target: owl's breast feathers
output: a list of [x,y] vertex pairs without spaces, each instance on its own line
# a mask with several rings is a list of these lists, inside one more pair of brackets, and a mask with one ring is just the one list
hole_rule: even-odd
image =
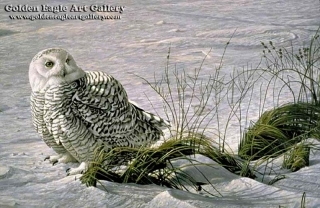
[[[127,95],[122,85],[116,79],[102,72],[86,72],[86,76],[79,79],[69,84],[65,84],[52,87],[47,90],[42,101],[43,105],[43,113],[38,109],[33,110],[37,115],[42,113],[45,126],[54,137],[57,143],[61,142],[72,155],[81,160],[80,155],[84,153],[86,146],[96,147],[102,144],[110,148],[118,146],[139,146],[143,144],[150,144],[159,139],[162,134],[162,129],[168,127],[168,123],[162,119],[150,113],[146,112],[129,102]],[[80,142],[80,146],[76,142]],[[73,149],[70,152],[69,148]]]

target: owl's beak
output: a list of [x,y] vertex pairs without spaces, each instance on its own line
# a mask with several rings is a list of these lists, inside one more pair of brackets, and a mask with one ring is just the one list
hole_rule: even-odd
[[62,77],[65,77],[67,72],[66,69],[65,65],[61,64],[58,66],[59,72],[58,70],[58,75]]
[[60,72],[60,75],[63,77],[65,77],[66,73],[66,71],[65,67],[63,67]]

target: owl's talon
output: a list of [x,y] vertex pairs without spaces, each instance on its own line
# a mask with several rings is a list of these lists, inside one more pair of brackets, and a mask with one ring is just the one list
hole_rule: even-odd
[[44,161],[48,160],[53,164],[51,165],[56,165],[57,163],[61,163],[76,162],[76,160],[68,153],[64,153],[62,154],[61,154],[53,156],[47,156],[44,160]]
[[83,162],[78,166],[80,167],[74,168],[68,168],[66,172],[67,172],[67,175],[71,175],[82,174],[86,172],[88,168],[88,164],[90,163],[87,162]]

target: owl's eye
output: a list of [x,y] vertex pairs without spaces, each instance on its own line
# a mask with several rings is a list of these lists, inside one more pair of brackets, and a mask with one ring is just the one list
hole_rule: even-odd
[[49,68],[53,67],[54,63],[51,61],[47,61],[45,64],[45,66]]
[[66,62],[68,65],[70,61],[69,57],[67,60],[66,58]]

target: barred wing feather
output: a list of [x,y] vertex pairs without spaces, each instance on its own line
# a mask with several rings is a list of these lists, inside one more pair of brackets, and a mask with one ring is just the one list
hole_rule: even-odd
[[50,88],[46,91],[45,102],[44,121],[48,130],[53,136],[57,144],[61,143],[78,161],[85,161],[92,160],[95,149],[103,145],[108,148],[120,146],[127,146],[134,147],[146,144],[151,144],[159,139],[162,133],[162,129],[168,127],[168,123],[159,117],[144,111],[133,104],[129,102],[127,95],[122,85],[116,79],[102,72],[86,72],[86,76],[75,81],[70,84],[61,85]]

